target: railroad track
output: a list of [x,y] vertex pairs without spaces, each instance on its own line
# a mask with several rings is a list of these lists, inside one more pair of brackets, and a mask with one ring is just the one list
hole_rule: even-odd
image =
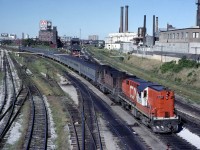
[[170,148],[172,150],[196,150],[197,148],[186,141],[175,134],[159,134],[161,135],[156,135],[164,142],[165,142],[169,149]]
[[47,111],[44,101],[43,97],[38,89],[35,85],[31,84],[29,86],[30,99],[31,103],[31,112],[30,116],[31,118],[29,123],[29,127],[27,133],[25,137],[24,145],[24,149],[47,149],[48,128],[48,124]]
[[9,130],[16,118],[18,116],[23,105],[28,96],[28,92],[27,88],[23,87],[22,87],[18,94],[17,94],[15,103],[12,103],[5,111],[0,117],[0,122],[4,122],[1,124],[0,131],[0,139],[1,145],[2,147],[2,142],[6,140],[7,138],[6,136]]
[[[0,137],[1,147],[2,147],[5,140],[6,140],[5,135],[6,137],[7,133],[15,120],[19,113],[25,100],[26,100],[28,93],[27,89],[21,85],[20,89],[16,95],[16,93],[14,81],[12,74],[11,68],[7,57],[4,52],[3,64],[4,76],[4,97],[3,102],[1,106],[0,121],[1,126],[0,127]],[[7,85],[8,84],[10,85]]]
[[[82,140],[80,141],[85,141],[85,143],[82,142],[80,145],[82,144],[81,148],[86,149],[98,149],[102,150],[103,149],[101,141],[100,132],[97,119],[96,114],[90,94],[86,87],[81,84],[78,84],[77,79],[70,75],[66,73],[65,72],[65,77],[67,77],[74,86],[78,89],[79,93],[79,97],[81,100],[79,104],[80,104],[80,109],[82,124]],[[80,140],[80,137],[79,138]],[[86,140],[83,140],[84,139]]]
[[196,135],[200,136],[200,108],[199,108],[195,106],[189,105],[186,103],[180,100],[180,98],[178,98],[178,100],[177,98],[175,102],[177,109],[177,114],[181,117],[181,121],[183,126],[184,127],[188,129],[193,133],[198,134]]
[[[117,143],[118,146],[122,149],[145,149],[148,147],[147,146],[138,136],[134,135],[132,130],[123,122],[121,120],[118,116],[114,114],[106,104],[102,102],[101,98],[97,96],[94,92],[87,88],[82,82],[83,81],[78,81],[79,79],[74,78],[76,77],[71,76],[70,81],[72,80],[78,84],[81,90],[86,89],[82,92],[86,93],[83,96],[87,98],[88,104],[87,104],[90,108],[93,107],[98,110],[99,113],[102,114],[103,119],[106,120],[106,125],[108,129],[112,132],[114,136],[118,138],[119,140]],[[92,125],[94,129],[93,132],[93,136],[96,143],[96,145],[99,149],[101,142],[102,149],[106,149],[105,143],[104,142],[104,138],[102,138],[99,131],[97,133],[98,128],[95,126],[98,126],[98,121],[96,121],[97,125],[93,124]],[[91,118],[90,115],[87,115],[86,120],[88,120]],[[93,118],[94,121],[95,123],[95,118]],[[69,79],[68,76],[67,74],[67,78]],[[92,106],[93,104],[94,101],[94,106]],[[92,129],[91,132],[92,134]],[[142,145],[141,143],[142,141]]]
[[3,86],[2,93],[3,95],[0,108],[0,114],[2,114],[4,107],[6,103],[7,95],[8,97],[7,92],[7,63],[4,61],[6,61],[5,58],[5,54],[3,53],[4,54],[3,59],[3,69],[2,69],[4,73],[3,80]]
[[186,116],[184,115],[189,116],[186,118],[190,119],[190,117],[192,122],[194,119],[200,124],[200,108],[196,107],[197,106],[190,105],[187,103],[182,101],[181,98],[182,97],[176,97],[175,104],[176,109],[179,115],[184,118]]
[[82,124],[83,126],[81,115],[79,109],[80,108],[78,108],[72,103],[68,101],[64,104],[66,104],[67,110],[70,115],[70,122],[72,122],[68,124],[69,129],[70,133],[70,137],[72,149],[75,150],[79,150],[83,149],[83,142],[84,140],[82,136],[83,133],[82,128]]

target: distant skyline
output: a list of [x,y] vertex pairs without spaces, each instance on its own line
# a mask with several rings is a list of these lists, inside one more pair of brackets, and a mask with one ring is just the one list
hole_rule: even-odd
[[147,17],[147,34],[152,35],[153,14],[154,15],[159,18],[159,28],[166,28],[167,22],[177,28],[185,28],[197,25],[196,24],[196,12],[197,8],[196,3],[195,5],[196,0],[100,0],[102,1],[88,0],[84,1],[78,0],[61,0],[57,1],[53,0],[35,0],[31,1],[23,0],[0,0],[0,7],[1,5],[0,14],[0,33],[13,33],[17,34],[17,37],[21,38],[22,32],[25,34],[29,34],[30,37],[34,37],[38,36],[39,28],[39,24],[40,20],[51,20],[53,26],[57,26],[58,34],[60,36],[80,36],[80,29],[81,31],[81,38],[87,39],[89,35],[99,35],[99,39],[104,39],[109,33],[118,32],[120,23],[120,7],[127,5],[129,6],[129,32],[137,32],[137,28],[143,26],[143,16],[146,15]]

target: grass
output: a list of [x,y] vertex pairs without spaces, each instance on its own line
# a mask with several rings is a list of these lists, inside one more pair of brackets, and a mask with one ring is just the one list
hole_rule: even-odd
[[63,99],[67,99],[62,97],[48,96],[48,101],[50,105],[50,109],[51,109],[53,115],[53,119],[55,123],[56,132],[58,136],[57,135],[56,144],[57,145],[56,149],[69,149],[69,143],[67,142],[67,138],[69,134],[66,130],[65,128],[69,121],[68,117],[66,116],[67,112],[66,113],[64,106],[60,103]]
[[170,72],[168,71],[172,72],[177,73],[181,71],[185,68],[189,69],[190,68],[198,68],[198,64],[199,65],[196,61],[192,60],[186,59],[186,57],[184,57],[178,61],[178,63],[175,62],[177,61],[173,61],[167,62],[163,64],[162,65],[160,68],[161,72],[163,73]]
[[[125,54],[121,55],[125,58],[123,61],[118,61],[120,60],[115,57],[110,57],[113,56],[118,56],[119,54],[115,51],[111,51],[94,48],[89,47],[88,50],[93,55],[104,63],[108,64],[121,70],[126,71],[139,77],[149,81],[155,82],[170,88],[172,89],[178,94],[185,97],[190,101],[197,103],[200,103],[200,95],[198,91],[200,90],[200,87],[195,87],[194,85],[190,85],[189,86],[187,82],[181,82],[182,79],[181,79],[178,74],[176,77],[173,73],[172,75],[175,76],[173,81],[170,77],[170,75],[167,79],[165,75],[159,73],[159,63],[156,63],[156,61],[142,58],[138,58],[134,56],[130,56]],[[152,67],[147,67],[147,66],[151,66]],[[176,78],[176,82],[174,81]],[[132,59],[129,58],[131,57]]]

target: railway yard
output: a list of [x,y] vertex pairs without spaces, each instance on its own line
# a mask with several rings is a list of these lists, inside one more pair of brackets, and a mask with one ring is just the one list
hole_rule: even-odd
[[173,149],[177,150],[190,149],[200,149],[200,106],[188,103],[182,96],[175,95],[175,105],[176,113],[180,118],[178,131],[173,133],[154,133],[150,127],[145,126],[141,119],[136,119],[131,111],[128,110],[126,106],[122,107],[110,93],[103,93],[98,86],[88,78],[72,67],[61,61],[64,56],[58,55],[54,58],[55,54],[51,53],[45,54],[43,51],[35,50],[36,55],[30,50],[24,48],[23,52],[18,53],[17,50],[1,47],[0,60],[0,114],[0,149],[57,149],[90,150],[97,149],[101,150],[110,149],[116,150],[123,149],[127,150],[132,149],[153,149],[157,150],[164,149]]

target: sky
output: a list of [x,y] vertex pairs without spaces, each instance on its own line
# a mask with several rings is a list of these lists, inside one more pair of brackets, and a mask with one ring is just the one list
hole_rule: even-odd
[[109,33],[118,32],[120,23],[120,7],[127,5],[129,6],[129,32],[137,32],[138,27],[142,27],[144,15],[148,16],[147,17],[147,34],[152,35],[153,14],[159,19],[159,28],[166,28],[167,23],[171,24],[177,28],[185,28],[195,26],[196,22],[196,13],[197,7],[194,0],[0,0],[0,33],[15,33],[20,39],[22,32],[29,35],[30,37],[34,37],[38,36],[39,32],[39,24],[40,20],[48,20],[52,21],[52,26],[57,26],[58,34],[60,36],[65,36],[80,37],[86,39],[88,38],[88,35],[99,35],[99,39],[105,39]]

